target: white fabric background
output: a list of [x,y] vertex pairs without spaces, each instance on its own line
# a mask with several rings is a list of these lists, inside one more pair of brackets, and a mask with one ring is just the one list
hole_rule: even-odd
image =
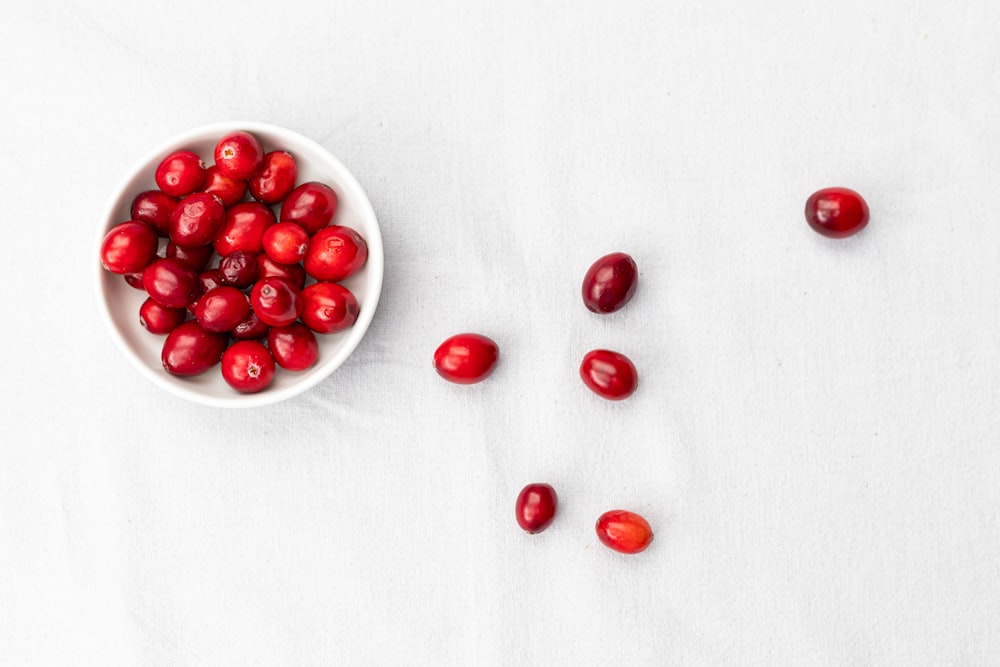
[[[1000,381],[1000,230],[996,204],[1000,179],[1000,6],[990,1],[708,2],[326,3],[16,3],[0,19],[0,180],[4,194],[0,407],[0,663],[7,665],[1000,665]],[[353,357],[327,381],[298,399],[253,412],[207,409],[170,396],[141,377],[112,344],[96,314],[92,284],[97,217],[119,177],[150,147],[191,126],[234,118],[286,125],[324,144],[357,175],[379,214],[386,248],[387,278],[375,323]],[[592,259],[617,249],[633,253],[642,272],[638,296],[620,315],[594,317],[579,302],[579,281]],[[447,385],[431,369],[432,350],[448,335],[465,329],[489,334],[502,345],[502,363],[491,380],[471,388]],[[827,184],[855,187],[871,204],[872,224],[856,238],[834,243],[810,232],[801,215],[806,196]],[[580,357],[594,346],[621,350],[639,366],[642,387],[629,401],[612,405],[589,394],[576,377]],[[612,553],[597,543],[592,524],[601,512],[619,506],[644,513],[657,533],[652,548],[635,558]],[[531,481],[549,481],[561,495],[560,517],[546,533],[529,538],[513,522],[513,499]]]

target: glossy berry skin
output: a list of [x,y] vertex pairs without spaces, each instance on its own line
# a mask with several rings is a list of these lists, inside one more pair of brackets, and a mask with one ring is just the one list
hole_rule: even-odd
[[263,161],[264,151],[258,139],[250,133],[243,131],[234,131],[222,137],[216,145],[214,151],[215,164],[223,175],[236,179],[247,179],[259,169]]
[[638,271],[635,261],[628,254],[617,252],[602,257],[593,263],[585,275],[582,286],[582,295],[584,303],[588,310],[595,313],[611,313],[620,309],[630,301],[635,292],[638,280]]
[[601,515],[598,519],[595,527],[598,538],[604,545],[613,550],[625,554],[635,554],[643,551],[649,546],[653,539],[653,533],[648,523],[641,515],[625,510],[611,510]]
[[580,367],[580,376],[586,386],[599,396],[609,400],[622,400],[633,394],[638,384],[638,376],[635,366],[626,356],[609,350],[600,349],[588,352],[584,357]]
[[100,259],[103,267],[112,273],[121,274],[135,273],[143,270],[155,258],[158,247],[158,236],[154,229],[145,223],[134,221],[128,221],[117,225],[107,232],[102,242],[100,250]]
[[272,327],[267,335],[268,347],[277,364],[284,369],[291,371],[303,371],[313,366],[317,361],[319,354],[319,349],[317,339],[311,330],[299,321],[282,327]]
[[305,287],[306,277],[305,271],[301,264],[286,265],[275,262],[266,255],[266,253],[260,253],[256,258],[258,269],[258,279],[262,279],[268,277],[276,277],[285,279],[301,291]]
[[300,291],[283,279],[270,277],[260,280],[255,283],[251,292],[251,302],[253,310],[261,320],[271,326],[284,326],[290,324],[297,319],[302,312],[303,304]]
[[198,375],[206,371],[219,362],[228,342],[228,335],[224,333],[209,332],[205,330],[194,320],[189,320],[176,327],[166,338],[161,355],[163,367],[172,374],[184,377]]
[[159,236],[167,237],[169,231],[169,226],[171,215],[179,202],[178,198],[169,195],[159,190],[151,190],[143,192],[136,196],[131,205],[131,219],[147,223],[155,229]]
[[175,258],[184,261],[197,271],[203,271],[208,265],[213,255],[213,250],[211,246],[186,247],[179,246],[171,241],[167,244],[165,253],[167,257]]
[[140,307],[139,316],[140,324],[149,332],[155,334],[168,334],[186,320],[187,312],[184,308],[168,308],[160,305],[149,296]]
[[551,525],[555,517],[558,502],[556,492],[551,485],[543,483],[536,483],[525,486],[518,495],[515,505],[515,515],[518,525],[524,530],[531,534],[539,533]]
[[440,377],[457,384],[471,384],[479,382],[489,377],[495,369],[499,356],[499,348],[494,341],[483,335],[471,333],[456,334],[445,340],[434,353],[434,365]]
[[283,221],[295,222],[304,228],[311,235],[330,224],[336,212],[338,204],[338,198],[334,190],[324,184],[317,182],[307,182],[293,189],[283,201],[279,218]]
[[212,165],[205,171],[205,179],[200,191],[216,195],[227,209],[238,203],[245,197],[247,190],[247,182],[242,179],[237,179],[223,174],[217,165]]
[[173,197],[183,197],[192,193],[201,188],[205,178],[206,165],[199,156],[191,151],[181,150],[170,154],[160,162],[155,171],[155,180],[161,191]]
[[186,247],[198,247],[210,244],[225,223],[225,208],[219,198],[214,195],[206,193],[194,193],[183,198],[172,213],[169,228],[169,237],[175,244]]
[[142,280],[143,278],[143,271],[134,272],[123,274],[123,277],[126,283],[131,287],[138,290],[145,290]]
[[267,388],[273,380],[275,373],[275,363],[273,358],[266,348],[259,341],[246,340],[233,343],[222,355],[221,366],[223,378],[231,387],[242,393],[255,393]]
[[318,333],[329,334],[344,330],[352,326],[357,319],[359,312],[358,301],[351,291],[337,283],[316,282],[302,290],[303,308],[300,317],[307,327]]
[[259,340],[266,337],[271,327],[260,319],[251,309],[251,313],[230,332],[232,337],[237,340]]
[[819,190],[809,197],[805,206],[805,217],[811,228],[818,233],[829,238],[843,238],[851,236],[859,232],[867,226],[869,219],[869,210],[866,202],[858,193],[846,188],[832,187]]
[[248,187],[252,196],[259,201],[272,205],[282,202],[294,188],[298,175],[297,164],[294,158],[290,153],[283,151],[275,151],[265,154],[260,168],[248,179]]
[[225,222],[213,241],[213,246],[220,256],[225,256],[237,251],[245,251],[256,255],[262,251],[265,231],[276,223],[275,215],[270,208],[258,202],[242,202],[233,206],[226,211]]
[[194,314],[199,323],[206,331],[223,332],[229,332],[249,316],[250,306],[247,296],[238,289],[228,286],[220,286],[208,291],[198,299]]
[[259,271],[257,259],[253,254],[243,251],[237,251],[221,258],[218,267],[224,284],[243,289],[251,286],[259,278]]
[[298,224],[291,222],[281,222],[268,228],[264,233],[262,242],[264,252],[274,261],[280,264],[291,265],[298,263],[305,255],[310,243],[309,234]]
[[322,229],[313,235],[303,261],[306,273],[317,280],[337,282],[348,278],[364,266],[368,255],[367,245],[363,238],[354,230],[348,227],[335,225]]
[[163,306],[173,308],[185,308],[195,300],[200,294],[200,287],[198,273],[186,263],[180,260],[168,257],[159,259],[150,264],[143,273],[143,285],[149,295]]

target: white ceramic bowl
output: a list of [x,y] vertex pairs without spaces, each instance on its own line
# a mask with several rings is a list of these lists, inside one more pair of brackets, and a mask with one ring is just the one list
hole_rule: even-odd
[[[358,345],[372,321],[380,295],[384,266],[382,242],[378,223],[373,208],[359,183],[337,158],[317,143],[288,129],[255,122],[226,122],[194,128],[165,142],[151,151],[131,169],[113,193],[100,220],[97,246],[93,253],[100,311],[114,340],[137,369],[150,380],[173,394],[201,404],[220,407],[252,407],[276,403],[306,391],[325,379],[345,361]],[[225,133],[243,129],[257,136],[266,151],[281,149],[292,153],[298,164],[298,183],[317,181],[327,184],[337,192],[339,202],[333,223],[355,228],[367,242],[369,253],[366,265],[342,284],[353,292],[360,304],[360,314],[354,326],[343,332],[327,335],[317,334],[319,358],[315,366],[303,372],[291,372],[278,368],[272,385],[258,394],[241,394],[225,384],[218,366],[197,377],[182,378],[171,375],[162,368],[161,351],[165,336],[152,335],[140,325],[138,311],[147,294],[129,286],[122,277],[104,270],[100,264],[99,246],[109,228],[130,218],[131,203],[139,192],[155,188],[154,170],[163,157],[175,150],[186,149],[194,151],[211,164],[215,144]]]

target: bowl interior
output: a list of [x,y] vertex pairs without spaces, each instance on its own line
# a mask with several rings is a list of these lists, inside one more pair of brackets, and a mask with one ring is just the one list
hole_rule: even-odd
[[284,128],[260,123],[244,122],[207,125],[184,133],[155,148],[133,168],[112,195],[101,220],[98,243],[112,226],[129,219],[132,200],[139,192],[156,188],[154,172],[157,165],[169,152],[182,149],[193,150],[210,165],[215,144],[227,131],[246,130],[257,136],[266,151],[287,150],[297,159],[299,183],[319,180],[336,190],[339,201],[333,224],[349,226],[358,231],[368,244],[369,256],[366,265],[342,284],[353,292],[360,304],[360,314],[354,326],[340,333],[316,336],[319,344],[319,360],[312,368],[302,372],[292,372],[279,369],[271,386],[257,394],[240,394],[227,385],[217,367],[200,376],[189,378],[174,377],[162,368],[161,351],[165,336],[152,335],[140,325],[138,313],[147,293],[129,286],[122,277],[104,270],[94,254],[98,280],[98,300],[105,320],[113,337],[136,368],[153,382],[176,395],[203,404],[222,407],[250,407],[274,403],[294,396],[316,385],[342,364],[362,339],[371,321],[379,299],[383,272],[383,254],[380,230],[372,206],[357,180],[333,155],[312,140]]

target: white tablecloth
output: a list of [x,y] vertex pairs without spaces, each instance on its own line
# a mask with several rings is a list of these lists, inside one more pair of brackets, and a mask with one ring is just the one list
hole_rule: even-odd
[[[808,3],[742,2],[202,3],[16,3],[0,17],[0,176],[4,197],[0,380],[0,663],[10,665],[1000,665],[1000,315],[1000,159],[1000,5],[987,0]],[[97,220],[111,190],[131,164],[157,143],[194,125],[232,119],[274,122],[312,137],[342,159],[368,191],[382,225],[388,272],[374,324],[353,357],[327,381],[295,400],[248,412],[205,408],[175,398],[145,380],[113,345],[97,315],[92,277]],[[616,249],[633,254],[642,272],[637,297],[619,314],[601,318],[583,309],[578,285],[591,260]],[[431,369],[433,348],[459,330],[488,334],[501,344],[501,365],[489,381],[466,388],[444,383]],[[801,216],[805,197],[828,184],[854,187],[871,204],[872,224],[857,237],[836,243],[812,233]],[[600,401],[578,381],[578,361],[596,346],[625,352],[639,367],[641,389],[622,404]],[[648,552],[628,558],[603,548],[592,529],[597,515],[615,507],[641,512],[657,534]],[[522,485],[537,481],[553,483],[562,501],[555,525],[535,537],[517,529],[512,504]]]

